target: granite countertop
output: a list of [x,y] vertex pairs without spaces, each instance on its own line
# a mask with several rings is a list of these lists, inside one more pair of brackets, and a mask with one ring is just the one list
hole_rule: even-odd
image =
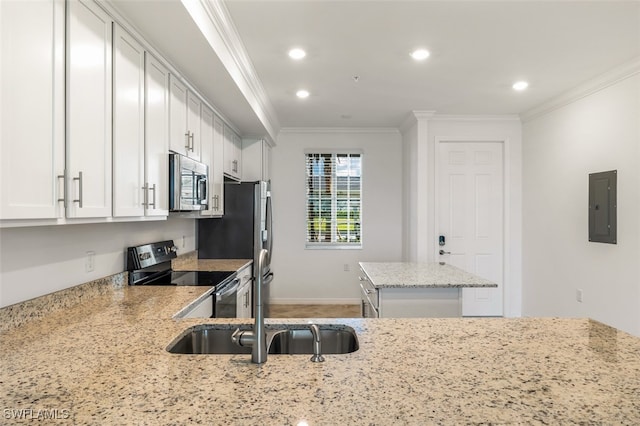
[[497,287],[497,284],[448,264],[403,262],[359,262],[360,266],[375,287],[380,288],[402,288],[406,287],[421,288],[452,288],[475,287]]
[[[322,319],[315,322],[345,324],[357,330],[360,350],[346,355],[325,355],[326,363],[310,363],[308,355],[271,355],[263,366],[249,363],[249,355],[172,355],[164,349],[187,327],[203,323],[246,323],[240,319],[171,319],[172,315],[208,289],[199,287],[120,287],[98,294],[73,307],[38,318],[0,333],[0,405],[5,423],[19,423],[16,412],[28,416],[25,424],[45,412],[56,415],[57,424],[118,424],[295,425],[304,420],[310,425],[361,424],[375,425],[489,423],[547,424],[572,423],[640,424],[640,339],[588,319]],[[307,323],[309,319],[269,319],[267,323]]]
[[178,271],[182,270],[195,271],[234,271],[239,270],[253,262],[253,259],[198,259],[196,250],[195,251],[182,255],[177,258],[172,260],[172,269]]

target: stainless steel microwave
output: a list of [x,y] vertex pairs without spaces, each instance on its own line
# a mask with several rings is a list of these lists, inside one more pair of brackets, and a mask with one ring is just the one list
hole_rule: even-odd
[[207,188],[208,166],[183,155],[175,153],[170,153],[169,158],[169,207],[170,211],[192,211],[207,209]]

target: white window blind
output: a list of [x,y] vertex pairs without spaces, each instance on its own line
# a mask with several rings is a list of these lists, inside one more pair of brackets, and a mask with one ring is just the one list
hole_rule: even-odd
[[362,155],[358,153],[337,153],[306,153],[307,191],[306,201],[307,205],[307,226],[306,247],[361,247],[361,229]]

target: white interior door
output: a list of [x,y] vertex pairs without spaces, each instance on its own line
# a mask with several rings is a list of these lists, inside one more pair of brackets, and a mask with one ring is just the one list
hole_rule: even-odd
[[445,246],[440,246],[436,240],[436,253],[442,250],[451,254],[436,254],[440,260],[497,283],[498,288],[465,288],[462,292],[462,316],[503,316],[503,310],[504,192],[503,178],[504,174],[503,151],[503,142],[452,142],[440,141],[438,145],[437,208],[437,233],[445,237]]

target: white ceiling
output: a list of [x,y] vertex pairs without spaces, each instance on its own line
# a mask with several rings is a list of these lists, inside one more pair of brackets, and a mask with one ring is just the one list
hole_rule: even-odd
[[[226,5],[255,70],[282,127],[399,127],[412,110],[432,110],[440,114],[520,114],[594,77],[640,56],[640,1],[414,1],[225,0]],[[180,67],[193,84],[200,88],[246,135],[259,132],[260,128],[246,101],[235,99],[240,94],[195,29],[181,29],[173,24],[185,10],[175,6],[176,0],[150,1],[113,0],[114,4],[165,54]],[[416,63],[409,56],[409,51],[420,46],[428,48],[432,54],[424,63]],[[298,63],[289,59],[286,52],[295,45],[306,49],[307,57]],[[511,86],[517,80],[529,80],[530,88],[523,92],[514,92]],[[303,101],[294,96],[299,88],[310,90],[311,96]]]

